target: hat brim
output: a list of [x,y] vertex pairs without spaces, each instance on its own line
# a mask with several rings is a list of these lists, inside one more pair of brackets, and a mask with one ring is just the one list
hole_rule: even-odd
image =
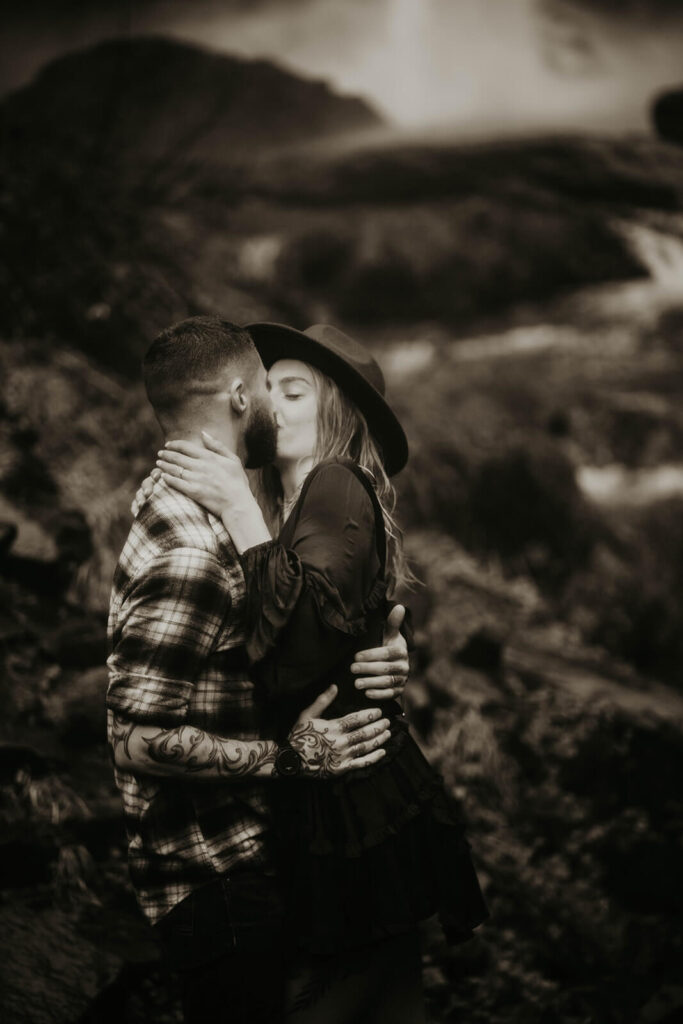
[[401,424],[380,392],[359,372],[345,360],[316,339],[303,332],[289,326],[273,323],[252,323],[244,326],[250,334],[267,370],[279,359],[298,359],[311,365],[325,373],[353,400],[365,417],[372,435],[381,448],[384,465],[388,475],[393,476],[403,469],[408,459],[408,443]]

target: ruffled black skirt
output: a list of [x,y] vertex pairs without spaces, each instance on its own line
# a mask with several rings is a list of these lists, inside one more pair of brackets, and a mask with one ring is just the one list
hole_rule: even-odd
[[414,928],[418,922],[438,913],[448,941],[464,942],[488,915],[474,868],[457,805],[449,798],[440,776],[432,769],[407,731],[400,730],[391,740],[386,758],[381,763],[330,782],[307,779],[279,780],[273,791],[273,820],[280,864],[286,883],[293,937],[306,948],[317,953],[358,946]]

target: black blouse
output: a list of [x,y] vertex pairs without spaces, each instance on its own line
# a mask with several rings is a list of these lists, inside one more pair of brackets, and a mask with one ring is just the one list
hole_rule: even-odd
[[[278,732],[288,730],[297,713],[333,681],[340,687],[338,696],[325,715],[333,718],[373,704],[356,688],[348,669],[356,650],[381,644],[386,605],[385,546],[382,512],[369,477],[348,459],[319,463],[306,478],[301,493],[277,540],[247,550],[242,557],[247,584],[247,653],[267,706],[267,718]],[[395,714],[399,705],[384,703],[385,709]]]

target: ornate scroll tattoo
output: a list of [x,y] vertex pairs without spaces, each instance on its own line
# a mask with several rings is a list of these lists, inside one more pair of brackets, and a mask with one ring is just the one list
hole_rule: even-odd
[[131,760],[130,747],[129,745],[132,733],[135,728],[135,724],[118,715],[114,714],[112,717],[112,722],[108,739],[110,754],[113,762],[115,763],[118,749],[122,746],[126,756]]
[[150,760],[160,765],[169,766],[176,765],[189,774],[208,771],[218,776],[240,776],[253,774],[265,765],[274,763],[276,750],[273,743],[258,741],[246,743],[219,738],[193,726],[180,726],[171,730],[162,730],[153,736],[142,736]]
[[185,725],[170,729],[158,729],[151,733],[149,728],[114,714],[109,736],[110,753],[115,764],[121,748],[134,769],[145,770],[130,747],[134,736],[145,745],[149,761],[164,767],[175,767],[179,773],[195,774],[201,772],[207,772],[213,777],[250,775],[258,772],[262,767],[274,763],[277,749],[273,742],[263,741],[244,741],[224,739],[205,732],[198,728]]
[[311,720],[295,723],[289,735],[289,744],[298,751],[306,762],[306,773],[322,777],[329,777],[340,773],[342,759],[340,755],[335,749],[332,740],[327,737],[328,729],[320,730],[316,729]]

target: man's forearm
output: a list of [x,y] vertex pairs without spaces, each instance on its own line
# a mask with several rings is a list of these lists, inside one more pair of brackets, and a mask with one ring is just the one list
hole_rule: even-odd
[[170,729],[161,729],[148,725],[141,725],[114,714],[109,735],[109,744],[115,763],[120,769],[142,774],[167,777],[189,777],[193,779],[210,781],[248,776],[269,776],[273,774],[277,745],[274,741],[262,740],[247,741],[227,739],[189,725],[180,725]]

